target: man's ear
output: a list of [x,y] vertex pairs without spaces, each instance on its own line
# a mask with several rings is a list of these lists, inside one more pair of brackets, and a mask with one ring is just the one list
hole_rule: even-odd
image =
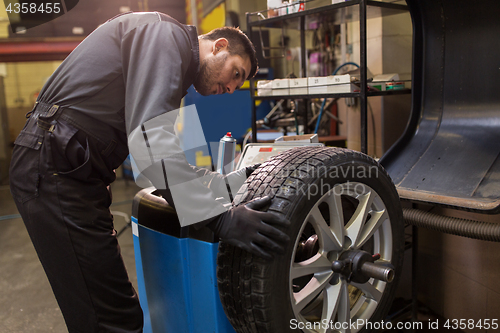
[[212,51],[214,55],[221,51],[227,50],[228,44],[228,40],[225,38],[220,38],[216,40],[215,40],[213,45],[213,49]]

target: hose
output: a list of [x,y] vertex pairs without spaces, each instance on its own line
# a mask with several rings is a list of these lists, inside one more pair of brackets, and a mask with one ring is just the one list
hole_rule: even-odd
[[403,208],[403,214],[405,222],[418,227],[423,227],[445,233],[481,240],[500,242],[500,224],[451,217],[443,216],[415,209]]
[[332,75],[336,75],[340,69],[344,67],[345,66],[350,65],[354,66],[358,68],[360,67],[359,65],[353,62],[347,62],[345,63],[344,63],[340,65],[334,70]]
[[324,107],[326,102],[326,98],[324,98],[320,109],[319,115],[317,119],[317,122],[315,127],[314,134],[317,134],[321,120],[324,111]]

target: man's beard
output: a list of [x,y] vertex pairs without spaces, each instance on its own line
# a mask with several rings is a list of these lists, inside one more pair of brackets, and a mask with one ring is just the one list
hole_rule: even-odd
[[202,95],[206,96],[215,92],[212,90],[215,84],[216,85],[227,57],[227,53],[222,57],[218,58],[205,59],[201,61],[199,73],[194,83],[195,90]]

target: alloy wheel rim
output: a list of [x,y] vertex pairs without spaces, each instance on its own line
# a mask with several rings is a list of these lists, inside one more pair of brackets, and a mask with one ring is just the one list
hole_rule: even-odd
[[[392,256],[392,235],[390,218],[386,207],[378,193],[367,185],[356,182],[348,182],[337,184],[319,199],[307,215],[295,242],[290,264],[289,279],[290,300],[295,318],[305,333],[324,333],[334,331],[355,333],[362,329],[363,325],[351,329],[351,325],[340,325],[340,323],[364,323],[371,318],[382,298],[387,283],[373,278],[366,283],[362,284],[349,282],[347,278],[331,271],[332,262],[338,259],[343,252],[349,250],[368,250],[371,254],[379,253],[381,258],[376,263],[390,263]],[[317,234],[317,251],[304,260],[297,261],[303,237],[309,238]],[[356,207],[348,211],[349,202],[357,202]]]

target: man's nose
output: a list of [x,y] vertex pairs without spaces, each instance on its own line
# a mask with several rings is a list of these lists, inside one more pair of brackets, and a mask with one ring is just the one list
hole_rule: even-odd
[[237,82],[232,81],[228,84],[227,84],[226,88],[226,92],[230,94],[231,94],[235,91],[237,86]]

